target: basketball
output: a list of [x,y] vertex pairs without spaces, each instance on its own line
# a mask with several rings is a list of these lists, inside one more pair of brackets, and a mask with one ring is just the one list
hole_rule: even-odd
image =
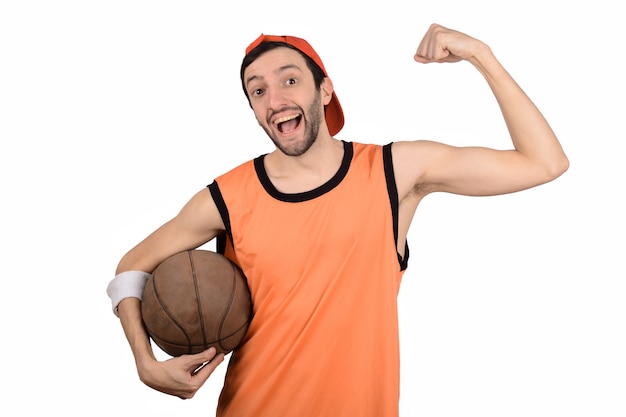
[[204,250],[189,250],[174,255],[159,264],[148,280],[144,290],[141,307],[142,317],[149,336],[160,349],[172,356],[198,353],[212,346],[216,348],[217,352],[227,354],[239,345],[246,333],[252,314],[251,300],[246,278],[238,267],[226,257],[215,252]]

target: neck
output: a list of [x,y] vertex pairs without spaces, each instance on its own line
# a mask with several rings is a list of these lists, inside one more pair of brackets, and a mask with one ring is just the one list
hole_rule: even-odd
[[324,184],[334,176],[341,165],[344,153],[343,142],[329,136],[327,137],[319,137],[307,152],[299,156],[289,156],[277,150],[267,155],[264,161],[266,171],[274,186],[280,191],[286,193],[297,193],[312,190]]

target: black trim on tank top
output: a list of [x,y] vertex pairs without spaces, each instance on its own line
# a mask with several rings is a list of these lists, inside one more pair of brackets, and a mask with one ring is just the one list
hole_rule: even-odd
[[352,142],[343,141],[344,155],[340,166],[337,172],[329,181],[314,189],[305,192],[297,193],[283,193],[276,189],[269,178],[264,166],[264,162],[265,154],[255,158],[254,165],[258,178],[266,192],[275,199],[286,202],[295,203],[311,200],[324,194],[335,188],[344,179],[348,172],[353,155],[353,147]]
[[[392,212],[394,238],[397,246],[399,230],[398,229],[399,207],[399,201],[393,166],[393,160],[391,151],[392,143],[389,143],[383,146],[383,161],[388,193]],[[397,251],[398,260],[400,264],[401,270],[406,270],[408,265],[409,251],[408,241],[406,241],[405,244],[404,258]]]
[[[225,227],[226,231],[231,242],[233,242],[232,235],[229,212],[222,195],[218,185],[215,179],[212,183],[207,186],[215,203],[217,207]],[[216,241],[216,252],[223,254],[225,253],[226,243],[226,237],[223,233],[218,235]]]

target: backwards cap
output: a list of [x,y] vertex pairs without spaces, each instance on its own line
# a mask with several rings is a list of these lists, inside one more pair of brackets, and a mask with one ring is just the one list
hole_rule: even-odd
[[[283,42],[295,48],[313,60],[321,69],[327,78],[328,75],[321,59],[309,43],[303,39],[291,36],[278,36],[262,34],[246,48],[246,55],[248,55],[251,51],[264,42]],[[325,110],[325,117],[329,132],[332,136],[336,135],[342,128],[344,124],[344,117],[342,109],[334,90],[331,99]]]

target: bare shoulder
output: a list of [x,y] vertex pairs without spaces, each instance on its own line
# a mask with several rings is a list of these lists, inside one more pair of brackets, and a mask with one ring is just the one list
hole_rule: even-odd
[[177,215],[154,231],[137,245],[124,255],[118,266],[118,271],[131,270],[151,271],[165,259],[174,254],[186,250],[196,248],[217,236],[224,227],[218,210],[208,189],[203,189],[196,193],[183,207]]
[[418,140],[414,141],[402,141],[394,142],[392,146],[392,155],[394,170],[399,197],[401,200],[407,196],[417,194],[423,196],[433,191],[426,180],[428,172],[435,165],[437,160],[442,160],[445,154],[453,148],[450,146],[442,143],[426,140]]
[[176,217],[181,224],[181,226],[202,234],[207,233],[212,235],[225,229],[220,213],[209,189],[205,187],[197,192],[185,205]]
[[176,216],[157,230],[156,235],[163,246],[172,254],[182,251],[195,248],[211,240],[221,233],[225,228],[221,216],[217,207],[208,188],[205,188],[198,191],[183,207]]

